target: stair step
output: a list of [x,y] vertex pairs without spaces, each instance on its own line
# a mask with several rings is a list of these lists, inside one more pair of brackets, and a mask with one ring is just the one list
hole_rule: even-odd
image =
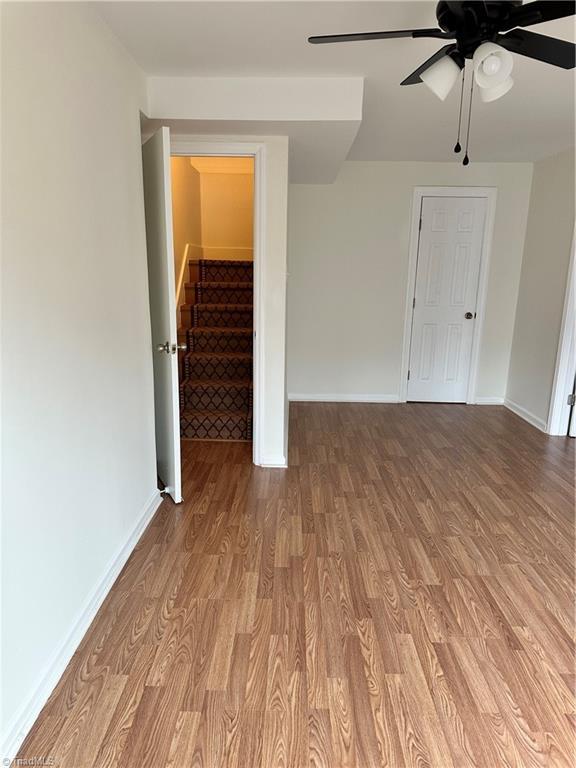
[[244,353],[205,353],[191,352],[184,357],[184,374],[186,379],[193,380],[200,379],[214,381],[243,381],[252,379],[252,355]]
[[179,341],[186,340],[188,351],[184,353],[181,371],[185,377],[180,386],[181,416],[181,435],[184,439],[207,440],[237,440],[248,441],[252,439],[253,295],[253,261],[202,260],[188,262],[190,278],[185,287],[186,303],[181,309],[182,328],[179,332]]
[[[205,282],[244,282],[251,283],[253,280],[253,262],[236,260],[232,261],[222,260],[199,260],[189,262],[189,267],[196,267],[199,274],[200,281]],[[191,274],[195,270],[191,269]]]
[[187,303],[210,304],[238,304],[251,305],[253,302],[253,284],[246,282],[197,282],[193,283],[187,283],[185,287]]
[[250,380],[242,381],[185,380],[180,387],[180,405],[182,410],[192,409],[196,410],[222,412],[226,411],[249,412],[252,408],[252,384]]
[[253,309],[252,305],[216,304],[194,304],[191,311],[192,317],[192,325],[195,327],[218,327],[227,328],[236,327],[245,328],[252,327],[253,323]]
[[250,413],[241,411],[211,411],[191,409],[181,410],[181,438],[204,440],[252,440],[252,417]]
[[184,330],[193,327],[220,328],[252,328],[253,322],[253,306],[245,304],[183,304],[179,310]]
[[200,327],[188,329],[186,338],[189,352],[231,352],[252,353],[253,345],[253,330],[250,328],[221,328]]

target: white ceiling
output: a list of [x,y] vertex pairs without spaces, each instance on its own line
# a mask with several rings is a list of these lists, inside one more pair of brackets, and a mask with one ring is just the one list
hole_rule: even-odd
[[[398,83],[443,44],[440,40],[406,39],[314,46],[307,43],[308,35],[360,31],[435,26],[435,2],[333,2],[329,1],[301,2],[223,2],[212,0],[205,2],[124,2],[96,3],[97,10],[147,74],[189,76],[365,76],[365,89],[362,125],[349,153],[349,159],[414,160],[436,161],[453,159],[459,94],[456,87],[445,102],[440,102],[424,85],[400,87]],[[503,98],[490,104],[474,103],[470,156],[474,161],[525,161],[539,159],[574,144],[574,70],[567,71],[515,55],[514,88]],[[532,27],[533,31],[574,40],[574,20],[569,18]]]

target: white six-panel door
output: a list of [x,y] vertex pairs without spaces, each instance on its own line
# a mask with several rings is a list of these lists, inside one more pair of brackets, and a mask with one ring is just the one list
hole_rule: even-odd
[[142,147],[150,307],[153,354],[155,419],[157,467],[158,475],[165,485],[165,489],[177,504],[182,501],[181,484],[180,427],[177,343],[176,300],[174,266],[170,158],[170,136],[168,128],[163,127],[146,142]]
[[422,201],[420,233],[414,298],[407,401],[466,402],[469,377],[486,209],[486,198],[424,197]]

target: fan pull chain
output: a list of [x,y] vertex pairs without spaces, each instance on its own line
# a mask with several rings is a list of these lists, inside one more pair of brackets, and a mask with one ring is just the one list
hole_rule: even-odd
[[457,141],[454,147],[454,153],[460,153],[461,151],[460,139],[461,125],[462,112],[464,91],[465,69],[464,65],[462,69],[461,90],[459,110],[458,125],[458,130]]
[[466,140],[465,155],[463,161],[463,165],[467,166],[470,162],[468,154],[469,141],[471,122],[472,104],[473,100],[474,80],[474,73],[472,73],[470,91],[470,95],[468,117],[467,131],[466,136]]

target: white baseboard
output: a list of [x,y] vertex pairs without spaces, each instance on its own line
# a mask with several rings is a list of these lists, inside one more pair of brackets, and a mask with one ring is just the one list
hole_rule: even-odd
[[137,522],[122,546],[110,562],[75,619],[67,636],[48,663],[36,689],[24,704],[9,721],[5,732],[2,736],[0,752],[3,760],[15,757],[19,748],[62,675],[104,600],[135,547],[139,539],[162,501],[159,491],[155,490],[144,507]]
[[[287,395],[290,402],[311,402],[374,403],[398,403],[403,402],[398,395],[366,394],[309,394],[294,393]],[[478,397],[473,404],[478,405],[503,405],[505,401],[504,397]]]
[[506,398],[504,404],[507,408],[539,430],[546,432],[547,426],[546,421],[536,416],[526,409],[515,402]]
[[398,395],[376,394],[315,394],[289,393],[288,396],[289,401],[298,402],[331,402],[354,403],[399,403],[400,399]]
[[259,466],[266,468],[287,468],[288,464],[285,456],[266,456],[261,459]]

